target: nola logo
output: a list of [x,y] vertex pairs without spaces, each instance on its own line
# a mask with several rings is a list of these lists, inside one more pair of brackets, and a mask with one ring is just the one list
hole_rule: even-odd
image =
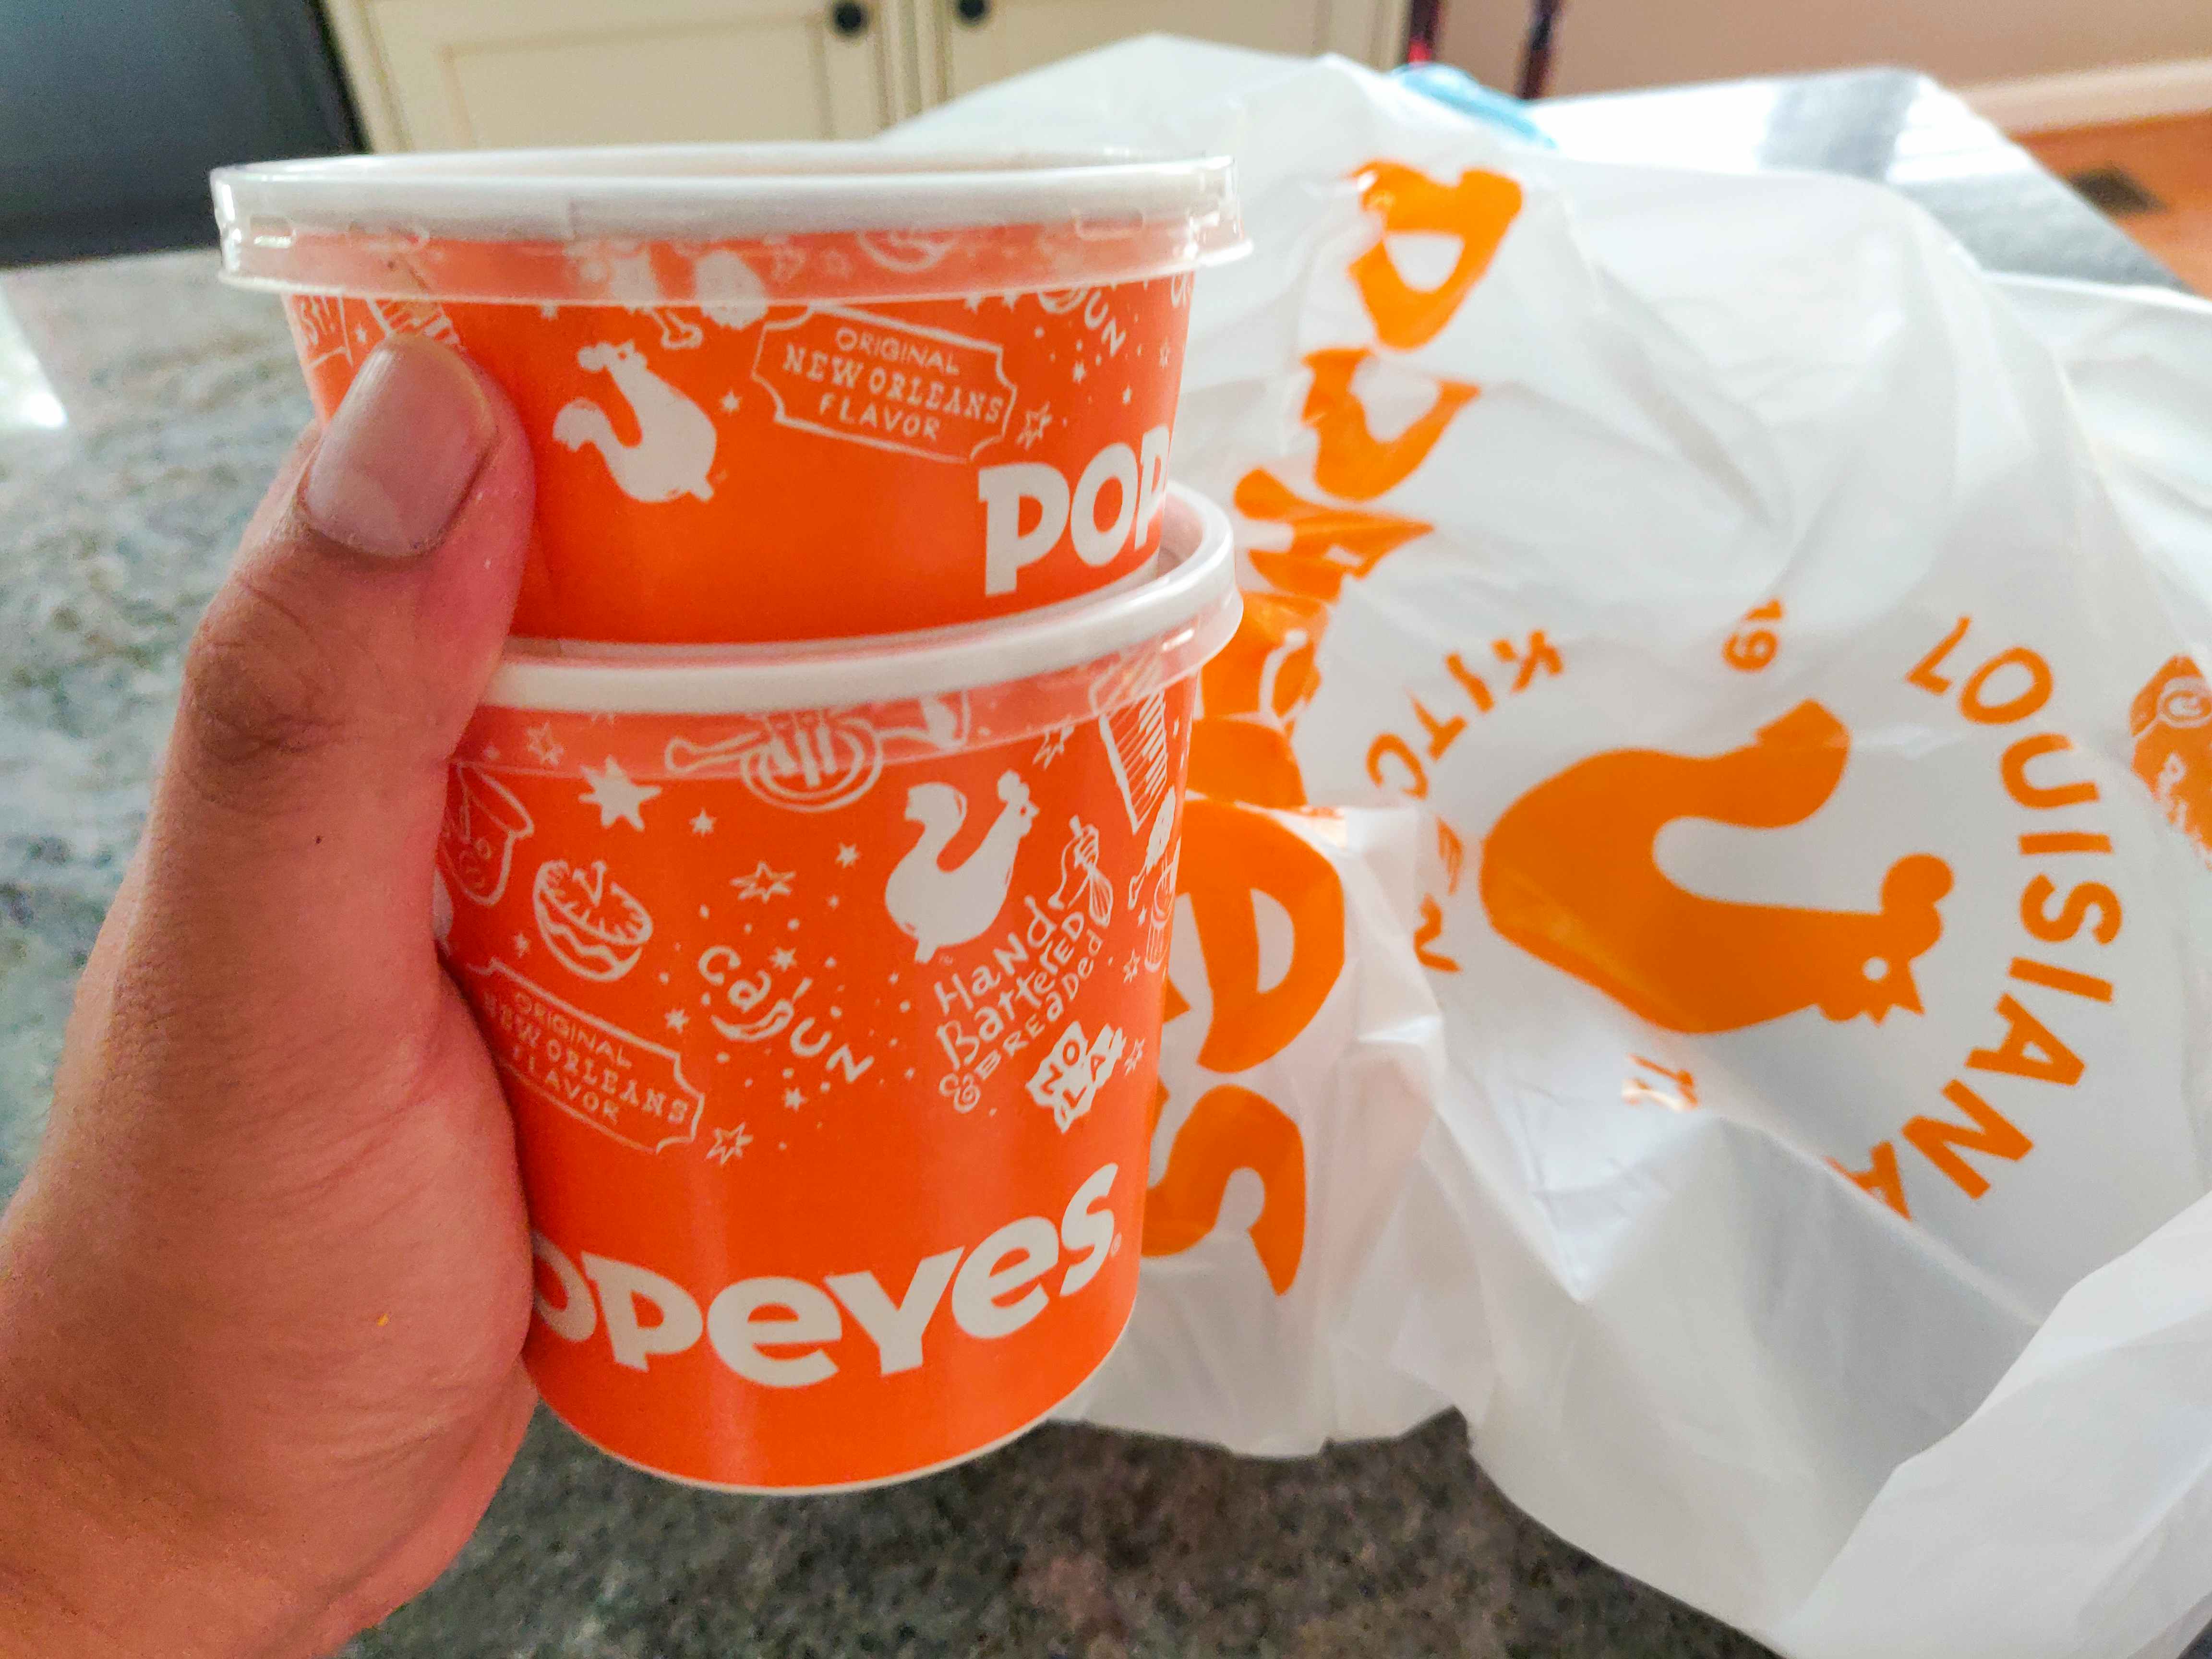
[[1668,823],[1691,817],[1748,828],[1780,829],[1806,822],[1828,801],[1841,779],[1850,744],[1848,730],[1820,702],[1806,701],[1757,732],[1749,743],[1721,755],[1700,757],[1632,749],[1597,753],[1521,795],[1499,818],[1484,843],[1480,890],[1492,926],[1512,943],[1595,987],[1652,1024],[1681,1033],[1733,1031],[1816,1006],[1832,1021],[1864,1015],[1879,1024],[1892,1009],[1923,1012],[1911,965],[1942,937],[1938,904],[1954,884],[1949,866],[1929,854],[1910,854],[1890,865],[1874,910],[1834,911],[1718,900],[1679,888],[1657,866],[1654,843]]
[[[1056,1224],[1043,1215],[1024,1215],[994,1230],[972,1248],[957,1247],[922,1257],[889,1279],[906,1288],[896,1301],[874,1270],[830,1273],[817,1282],[788,1276],[752,1276],[728,1285],[704,1304],[685,1286],[653,1269],[586,1251],[574,1256],[542,1234],[533,1234],[533,1251],[544,1269],[535,1297],[538,1317],[552,1336],[574,1345],[603,1333],[612,1363],[635,1371],[693,1349],[703,1336],[715,1358],[734,1375],[759,1386],[787,1389],[816,1385],[847,1369],[887,1376],[922,1367],[940,1310],[949,1304],[951,1322],[968,1338],[991,1341],[1012,1336],[1040,1318],[1053,1300],[1078,1295],[1094,1280],[1117,1243],[1117,1220],[1109,1201],[1119,1168],[1109,1162],[1077,1186]],[[874,1351],[868,1356],[846,1333],[848,1316]],[[547,1293],[547,1274],[561,1295],[557,1304]]]

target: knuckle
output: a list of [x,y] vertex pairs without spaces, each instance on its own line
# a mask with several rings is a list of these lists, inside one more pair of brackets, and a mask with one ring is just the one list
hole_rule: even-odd
[[188,754],[206,783],[210,774],[223,780],[222,793],[235,795],[253,777],[289,769],[337,748],[349,735],[354,718],[341,642],[334,641],[270,583],[247,575],[228,585],[209,610],[186,652],[179,719],[190,738]]

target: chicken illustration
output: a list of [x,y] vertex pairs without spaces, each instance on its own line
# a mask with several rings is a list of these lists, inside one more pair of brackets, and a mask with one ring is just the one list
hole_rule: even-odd
[[1892,1008],[1923,1011],[1911,965],[1942,936],[1937,904],[1953,885],[1949,866],[1929,854],[1909,854],[1890,865],[1876,912],[1830,911],[1717,900],[1678,888],[1656,866],[1653,843],[1664,825],[1686,817],[1765,830],[1800,823],[1822,807],[1842,778],[1850,733],[1823,705],[1808,700],[1758,732],[1751,744],[1713,757],[1624,749],[1595,755],[1529,790],[1504,811],[1484,842],[1479,890],[1493,927],[1521,948],[1591,984],[1653,1024],[1683,1033],[1732,1030],[1816,1006],[1832,1021],[1865,1014],[1878,1024]]
[[920,837],[888,877],[884,902],[896,925],[916,941],[916,961],[928,962],[939,949],[975,939],[990,927],[1004,903],[1009,888],[1017,847],[1038,817],[1026,784],[1012,770],[999,778],[996,792],[1003,805],[980,846],[960,865],[946,869],[939,860],[965,820],[968,803],[961,790],[935,781],[911,787],[903,816],[921,826]]
[[610,374],[616,390],[628,404],[639,432],[636,443],[623,444],[600,404],[582,398],[561,409],[553,425],[553,439],[572,451],[590,445],[599,448],[617,487],[635,501],[664,502],[688,494],[703,501],[713,495],[708,477],[718,442],[714,421],[686,395],[653,373],[634,343],[590,343],[578,350],[577,362],[584,370]]

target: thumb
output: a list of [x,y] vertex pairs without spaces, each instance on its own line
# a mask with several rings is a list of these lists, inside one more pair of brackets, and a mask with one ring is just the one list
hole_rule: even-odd
[[394,337],[370,356],[319,437],[302,441],[249,527],[237,566],[208,611],[187,653],[178,719],[147,834],[148,895],[225,980],[245,969],[277,976],[292,999],[327,988],[357,1006],[362,988],[428,961],[428,908],[432,854],[451,754],[493,668],[512,612],[528,535],[533,489],[529,453],[514,412],[497,388],[458,354],[422,337]]

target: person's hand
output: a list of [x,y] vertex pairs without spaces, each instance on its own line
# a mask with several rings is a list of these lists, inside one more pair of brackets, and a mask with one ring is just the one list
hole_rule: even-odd
[[303,438],[246,533],[240,562],[192,641],[177,722],[143,839],[81,981],[43,1150],[0,1228],[0,1655],[299,1656],[326,1651],[428,1583],[468,1538],[518,1447],[534,1397],[518,1361],[532,1296],[528,1239],[507,1116],[486,1050],[434,951],[429,896],[448,757],[495,664],[519,580],[533,489],[527,451],[510,406],[465,360],[422,338],[381,347],[321,434]]

